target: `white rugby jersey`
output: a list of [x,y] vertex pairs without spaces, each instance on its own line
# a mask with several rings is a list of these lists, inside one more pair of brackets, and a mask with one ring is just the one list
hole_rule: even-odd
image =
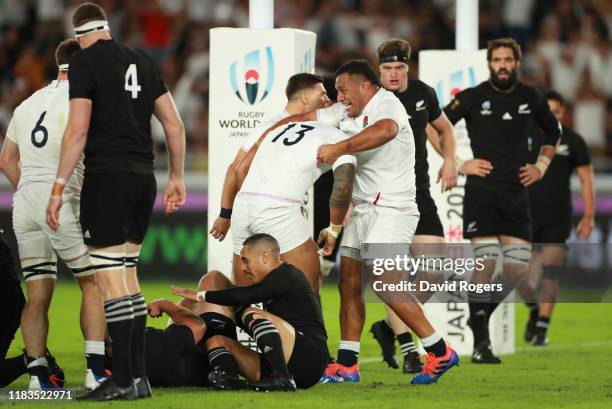
[[416,191],[414,170],[415,162],[415,148],[413,134],[405,108],[397,97],[393,93],[381,88],[366,105],[360,115],[354,118],[347,117],[343,104],[337,103],[328,108],[317,110],[318,120],[335,127],[352,136],[378,121],[385,119],[391,119],[397,124],[399,131],[396,137],[390,141],[376,148],[355,154],[357,161],[356,173],[353,191],[353,198],[355,202],[368,202],[383,206],[402,208],[417,208],[415,200]]
[[317,164],[317,155],[320,145],[336,143],[349,137],[337,129],[321,122],[306,122],[290,123],[276,129],[266,136],[259,147],[240,191],[241,195],[245,193],[286,199],[297,202],[302,202],[308,190],[320,176],[331,168],[335,170],[337,166],[345,163],[356,164],[356,158],[351,155],[344,155],[337,159],[333,165],[325,164]]
[[[53,184],[55,180],[60,156],[61,143],[69,114],[68,81],[56,81],[37,91],[19,105],[15,110],[7,131],[7,137],[18,145],[21,164],[21,174],[18,186],[18,191],[23,187],[37,183],[48,184]],[[66,191],[79,195],[83,179],[83,162],[81,158],[66,186]]]
[[286,110],[277,114],[271,118],[263,122],[253,129],[241,146],[241,149],[247,153],[250,149],[257,141],[265,131],[274,125],[278,122],[288,117],[289,114]]

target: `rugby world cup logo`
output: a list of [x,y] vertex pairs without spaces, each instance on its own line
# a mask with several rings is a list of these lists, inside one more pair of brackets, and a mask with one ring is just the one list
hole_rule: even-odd
[[237,97],[243,102],[253,105],[262,101],[267,97],[272,88],[275,74],[274,69],[274,60],[271,47],[264,48],[255,50],[248,53],[241,59],[238,59],[230,65],[230,80],[232,88]]

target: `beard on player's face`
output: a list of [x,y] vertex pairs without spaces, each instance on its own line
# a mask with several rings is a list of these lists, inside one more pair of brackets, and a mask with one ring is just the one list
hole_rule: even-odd
[[[504,90],[509,90],[515,85],[518,80],[518,72],[516,67],[512,70],[505,68],[500,68],[495,72],[490,66],[490,78],[491,82],[497,89]],[[499,78],[504,74],[505,78]]]

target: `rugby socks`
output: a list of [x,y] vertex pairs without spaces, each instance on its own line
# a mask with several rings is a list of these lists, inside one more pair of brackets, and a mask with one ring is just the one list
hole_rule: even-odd
[[92,370],[93,373],[99,376],[104,375],[105,351],[105,346],[104,341],[93,341],[85,340],[84,343],[85,356],[87,364],[87,368]]
[[538,319],[537,317],[536,325],[535,323],[537,333],[541,334],[546,335],[550,322],[550,318],[548,317],[539,317]]
[[49,371],[48,362],[45,356],[38,357],[34,356],[26,356],[27,367],[27,371],[30,376],[36,376],[44,380],[48,380],[49,376]]
[[339,346],[337,363],[347,367],[350,367],[356,364],[358,361],[360,349],[360,341],[349,341],[341,340]]
[[147,316],[147,307],[143,296],[140,292],[131,296],[131,299],[134,317],[132,325],[132,343],[131,347],[132,367],[132,374],[135,380],[145,377],[145,331]]
[[514,287],[510,285],[504,283],[500,273],[492,279],[491,284],[496,285],[501,285],[503,289],[501,292],[495,292],[491,297],[491,301],[487,307],[487,324],[489,318],[501,303],[506,299],[509,294],[513,291]]
[[255,313],[245,315],[245,323],[250,329],[252,336],[255,340],[259,349],[266,358],[276,375],[287,378],[291,377],[288,370],[283,351],[282,340],[278,331],[272,323],[268,319],[261,317],[254,319]]
[[488,318],[487,309],[489,306],[488,302],[490,298],[489,292],[480,293],[468,291],[468,296],[470,315],[468,322],[468,324],[473,331],[474,347],[476,347],[488,338]]
[[240,374],[238,365],[231,351],[224,347],[216,347],[218,348],[213,348],[208,351],[208,358],[211,370],[221,370],[228,375],[235,377],[239,377]]
[[407,332],[400,334],[396,337],[401,349],[402,353],[404,357],[408,356],[411,353],[419,353],[415,345],[411,332]]
[[421,343],[426,351],[433,354],[437,357],[444,356],[446,352],[446,343],[442,337],[435,332],[433,334],[427,337],[421,339]]
[[132,343],[132,323],[134,319],[134,315],[130,294],[119,298],[107,300],[104,304],[105,315],[107,323],[109,335],[112,341],[113,349],[113,361],[112,376],[118,386],[125,388],[133,384],[131,355]]
[[526,305],[530,311],[530,315],[529,320],[530,323],[534,323],[538,320],[539,310],[539,305],[536,303],[526,303]]

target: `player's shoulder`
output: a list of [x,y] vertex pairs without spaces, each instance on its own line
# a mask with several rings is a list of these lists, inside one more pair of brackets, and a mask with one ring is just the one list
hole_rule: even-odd
[[432,92],[435,92],[434,88],[430,86],[426,83],[423,81],[419,79],[410,79],[409,82],[409,88],[413,88],[416,92],[422,95],[428,94]]
[[543,96],[542,92],[537,88],[531,85],[526,84],[520,81],[517,84],[517,91],[521,96],[526,97],[532,100],[542,100]]
[[578,143],[585,143],[585,141],[583,137],[573,129],[565,126],[562,126],[562,138],[568,141]]
[[40,102],[45,96],[50,85],[51,84],[47,84],[47,85],[36,91],[24,100],[14,109],[13,114],[14,116],[22,113],[26,111],[31,105],[38,106]]

